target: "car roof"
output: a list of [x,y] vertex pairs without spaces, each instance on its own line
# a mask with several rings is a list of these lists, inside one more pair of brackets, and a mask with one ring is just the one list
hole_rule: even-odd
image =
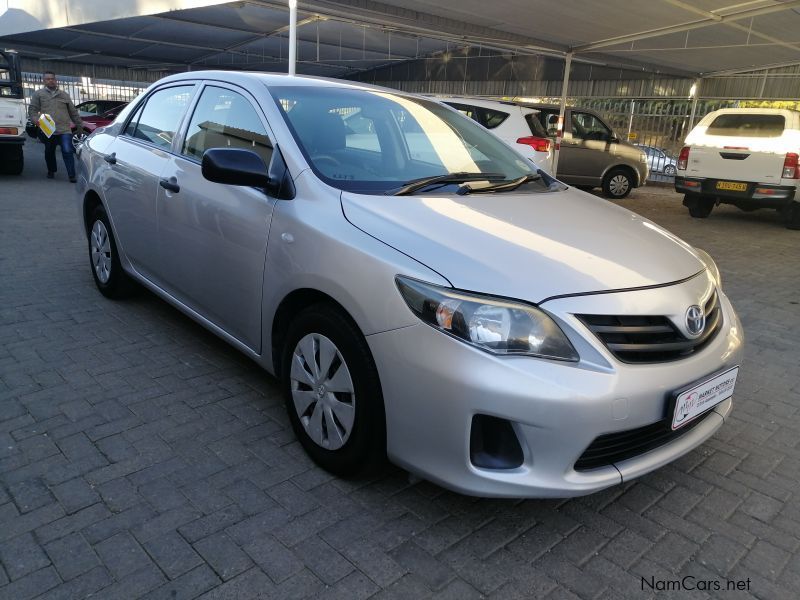
[[260,84],[268,86],[293,86],[330,87],[346,89],[356,89],[377,91],[399,95],[415,95],[410,93],[394,89],[357,82],[352,82],[339,79],[312,76],[290,75],[283,73],[274,73],[239,71],[209,70],[202,71],[191,71],[168,76],[155,83],[159,84],[189,80],[214,80],[242,85],[248,84]]

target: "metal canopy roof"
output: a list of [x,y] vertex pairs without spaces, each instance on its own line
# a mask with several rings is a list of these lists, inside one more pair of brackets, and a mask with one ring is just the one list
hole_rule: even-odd
[[[773,66],[800,63],[800,0],[504,0],[496,3],[483,0],[384,0],[300,0],[298,15],[298,73],[334,77],[466,46],[526,54],[561,56],[573,51],[575,60],[672,74],[691,75],[754,70]],[[10,35],[0,38],[0,45],[17,49],[22,54],[36,58],[115,65],[156,70],[218,68],[284,71],[288,55],[288,3],[269,0],[245,0],[221,5]]]

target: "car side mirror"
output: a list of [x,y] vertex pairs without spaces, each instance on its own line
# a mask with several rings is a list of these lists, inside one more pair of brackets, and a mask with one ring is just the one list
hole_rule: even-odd
[[620,139],[617,135],[612,133],[608,139],[609,143],[620,143]]
[[249,186],[263,188],[271,196],[281,199],[290,199],[294,197],[295,189],[287,168],[279,149],[273,148],[273,154],[269,169],[260,155],[250,150],[233,148],[213,148],[205,151],[202,158],[201,169],[204,178],[212,182],[240,186]]

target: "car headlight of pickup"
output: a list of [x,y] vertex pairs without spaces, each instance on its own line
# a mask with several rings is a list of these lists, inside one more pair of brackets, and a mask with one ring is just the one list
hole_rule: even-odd
[[425,323],[468,344],[495,355],[520,356],[529,356],[577,362],[579,355],[555,321],[542,310],[532,305],[454,290],[397,275],[396,283],[401,294],[410,309]]

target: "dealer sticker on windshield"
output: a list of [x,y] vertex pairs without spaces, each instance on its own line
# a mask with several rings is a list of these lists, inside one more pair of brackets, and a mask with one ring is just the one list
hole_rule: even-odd
[[736,366],[701,383],[677,395],[675,405],[672,423],[672,430],[678,429],[709,409],[732,396],[738,373],[740,367]]

